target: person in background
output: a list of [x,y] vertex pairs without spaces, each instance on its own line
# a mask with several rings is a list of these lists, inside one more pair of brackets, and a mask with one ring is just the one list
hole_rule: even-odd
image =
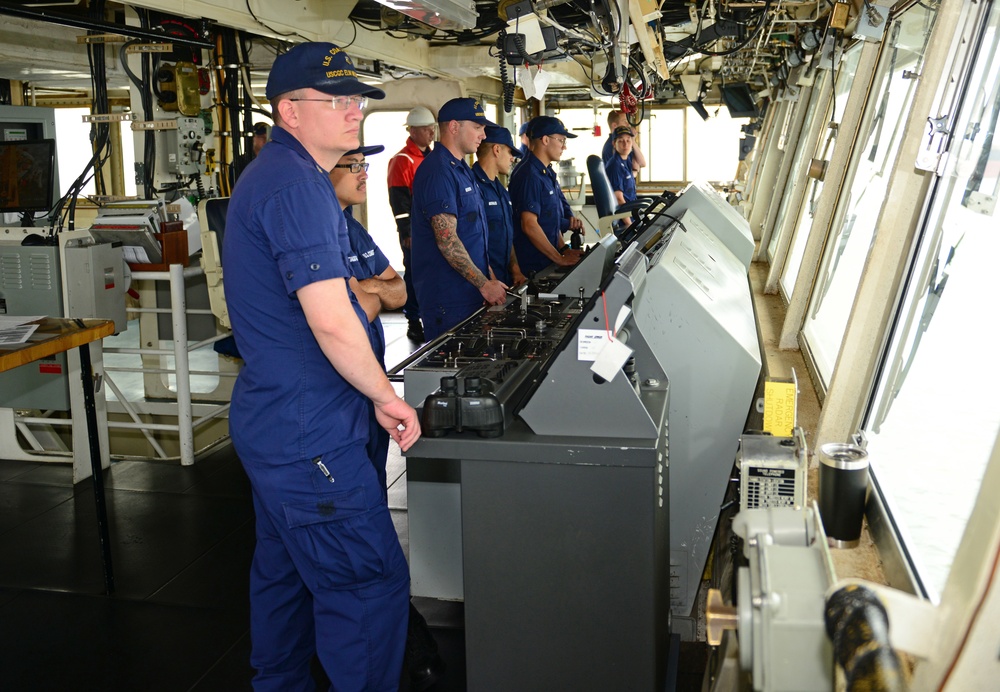
[[618,206],[636,200],[636,183],[630,164],[630,157],[633,147],[632,129],[627,126],[620,126],[613,132],[615,156],[605,162],[605,169]]
[[411,223],[412,189],[414,175],[430,148],[435,136],[435,119],[431,111],[424,107],[419,106],[410,110],[406,119],[408,137],[405,146],[391,158],[388,165],[387,178],[390,206],[396,222],[402,252],[407,301],[403,308],[404,315],[408,321],[407,337],[418,344],[424,341],[424,334],[420,320],[420,310],[413,284],[411,249]]
[[[371,327],[372,349],[384,369],[385,343],[384,330],[379,316],[382,310],[395,310],[406,302],[406,291],[403,279],[397,273],[362,224],[354,218],[351,205],[364,204],[367,199],[367,163],[364,157],[385,151],[382,145],[356,148],[344,154],[329,174],[340,208],[344,211],[350,246],[348,262],[352,275],[349,284],[368,318]],[[372,428],[372,434],[368,449],[382,488],[386,489],[386,466],[389,444],[389,434],[376,424]]]
[[608,115],[609,136],[605,142],[602,151],[602,159],[605,165],[615,156],[614,140],[616,130],[621,127],[629,127],[633,137],[633,143],[632,152],[629,156],[629,165],[634,177],[638,177],[640,169],[646,167],[647,161],[636,140],[636,134],[629,124],[625,113],[619,110],[611,110]]
[[[352,207],[367,202],[368,164],[364,158],[384,151],[384,145],[373,145],[355,149],[345,153],[331,171],[330,176],[339,204],[345,215],[351,250],[348,260],[352,274],[351,287],[365,311],[371,324],[372,349],[384,369],[385,343],[384,333],[379,314],[383,310],[397,309],[406,302],[406,291],[404,283],[362,224],[353,217]],[[410,690],[425,690],[444,674],[444,663],[438,652],[437,646],[422,615],[410,602],[406,657],[410,680]],[[387,494],[387,475],[386,468],[390,439],[388,433],[375,423],[373,415],[368,450],[379,479],[380,486]]]
[[383,98],[384,91],[359,81],[350,56],[333,43],[308,42],[297,45],[275,59],[265,88],[275,121],[271,141],[240,175],[229,203],[224,243],[226,262],[225,290],[235,338],[244,362],[234,387],[229,420],[232,441],[251,483],[257,541],[250,573],[251,663],[256,670],[253,689],[281,691],[312,688],[311,661],[316,654],[335,689],[397,691],[406,642],[409,583],[408,568],[368,450],[372,413],[405,452],[421,435],[416,412],[397,396],[372,350],[368,318],[350,287],[349,236],[328,173],[346,152],[358,147],[360,125],[368,97]]
[[520,157],[520,152],[514,145],[509,131],[504,127],[486,127],[486,136],[476,152],[477,160],[471,167],[485,204],[488,227],[488,250],[490,266],[498,280],[509,286],[522,285],[526,280],[520,269],[512,246],[513,236],[513,223],[512,206],[508,192],[497,175],[509,175],[515,159]]
[[253,131],[252,149],[255,158],[265,144],[270,140],[272,126],[263,122],[254,123]]
[[486,303],[497,306],[505,303],[507,286],[496,279],[490,268],[487,247],[488,230],[484,204],[471,169],[463,157],[474,154],[485,137],[485,126],[496,126],[486,118],[480,102],[471,98],[455,98],[444,104],[439,111],[440,141],[427,156],[415,175],[413,186],[412,248],[415,271],[414,281],[426,338],[433,339],[468,317]]
[[582,229],[582,222],[572,214],[551,165],[562,157],[568,138],[575,138],[557,117],[538,116],[530,121],[528,130],[531,141],[530,152],[511,174],[509,189],[514,211],[514,249],[522,272],[529,275],[555,263],[562,266],[572,266],[580,260],[581,252],[566,246],[562,233],[568,230],[577,231]]
[[519,136],[521,143],[519,148],[520,156],[522,159],[527,155],[530,150],[530,138],[528,134],[528,130],[529,122],[524,122],[519,129]]

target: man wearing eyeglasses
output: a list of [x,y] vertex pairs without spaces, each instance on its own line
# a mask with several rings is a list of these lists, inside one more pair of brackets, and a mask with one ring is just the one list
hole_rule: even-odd
[[[371,324],[372,348],[384,369],[385,337],[379,314],[383,309],[390,310],[397,309],[407,301],[407,293],[403,280],[394,269],[366,229],[353,215],[353,205],[364,204],[367,199],[368,164],[364,158],[384,151],[384,145],[362,146],[346,153],[330,172],[330,179],[346,219],[351,250],[348,260],[352,272],[351,287],[365,311]],[[410,689],[418,690],[426,689],[444,673],[444,664],[424,618],[410,602],[406,660],[410,679]],[[389,447],[389,435],[372,418],[371,433],[368,449],[383,491],[387,488],[386,466]]]
[[433,339],[465,319],[486,303],[499,306],[506,301],[506,285],[496,279],[489,265],[487,240],[488,228],[484,205],[471,169],[463,157],[475,153],[485,137],[485,127],[496,125],[487,119],[479,102],[471,98],[456,98],[445,103],[438,112],[440,142],[425,158],[414,177],[411,224],[414,282],[426,339]]
[[351,58],[333,43],[303,43],[275,59],[266,88],[274,120],[271,141],[242,173],[230,200],[225,240],[226,295],[236,341],[245,362],[235,385],[230,412],[230,435],[252,485],[257,539],[250,580],[253,686],[257,691],[311,688],[310,660],[317,654],[335,689],[397,690],[405,646],[409,589],[408,569],[367,447],[372,415],[406,451],[421,432],[415,411],[396,395],[372,349],[368,317],[349,285],[351,251],[346,223],[328,174],[346,152],[358,147],[362,110],[368,97],[383,98],[385,93],[358,80]]
[[[348,264],[352,274],[349,284],[358,301],[365,312],[371,326],[370,334],[373,351],[384,369],[385,342],[384,331],[379,315],[383,309],[395,310],[406,302],[406,289],[403,281],[362,224],[353,217],[352,205],[363,204],[367,199],[368,164],[364,157],[385,151],[383,145],[358,147],[346,153],[332,169],[329,176],[341,208],[344,212],[350,246]],[[389,434],[374,422],[374,417],[368,449],[376,470],[381,488],[386,489],[386,464],[389,445]]]
[[554,263],[561,266],[571,266],[579,262],[581,252],[565,245],[563,231],[577,231],[582,229],[582,222],[572,214],[551,164],[561,159],[568,138],[575,138],[557,117],[538,116],[529,122],[530,151],[512,173],[509,185],[514,214],[514,236],[513,247],[523,273],[529,275]]

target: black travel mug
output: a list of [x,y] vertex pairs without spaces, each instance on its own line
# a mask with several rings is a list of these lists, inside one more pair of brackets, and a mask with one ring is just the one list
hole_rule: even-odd
[[841,443],[826,443],[819,448],[819,509],[829,545],[835,548],[852,548],[857,546],[861,535],[867,492],[869,463],[867,452],[859,446]]

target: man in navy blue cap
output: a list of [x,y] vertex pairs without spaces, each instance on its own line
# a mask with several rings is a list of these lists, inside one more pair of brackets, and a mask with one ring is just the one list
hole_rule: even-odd
[[[361,146],[346,153],[334,167],[330,175],[338,201],[345,214],[351,250],[348,260],[353,276],[350,285],[366,313],[371,324],[372,349],[384,369],[385,341],[383,326],[379,316],[382,310],[398,309],[407,302],[407,291],[403,279],[390,265],[389,261],[366,229],[353,215],[353,206],[367,202],[368,164],[365,157],[383,152],[384,145]],[[406,660],[408,664],[411,690],[425,689],[444,673],[444,664],[437,652],[437,646],[422,615],[414,607],[411,600],[408,629]],[[372,416],[368,451],[376,470],[381,488],[387,493],[387,477],[386,466],[389,447],[389,435]]]
[[476,152],[485,135],[485,127],[496,125],[487,119],[479,101],[471,98],[455,98],[444,104],[438,112],[440,143],[425,158],[415,175],[413,187],[413,212],[411,218],[411,235],[414,282],[426,339],[433,339],[468,317],[486,303],[498,306],[506,301],[506,286],[495,278],[489,264],[487,244],[488,229],[484,205],[472,172],[464,157]]
[[[396,310],[405,303],[407,297],[405,284],[367,230],[352,214],[353,205],[364,204],[367,199],[368,164],[364,158],[384,151],[384,145],[362,146],[346,153],[329,173],[339,205],[344,212],[350,246],[348,262],[352,275],[349,284],[366,314],[371,326],[371,339],[373,351],[384,369],[385,343],[384,331],[380,318],[381,310]],[[386,464],[389,445],[389,435],[372,416],[372,432],[368,450],[379,477],[380,488],[386,489]]]
[[509,175],[515,159],[520,157],[520,152],[514,146],[510,132],[504,127],[488,127],[486,129],[486,136],[476,153],[477,160],[472,169],[486,208],[488,227],[488,251],[490,266],[498,280],[509,286],[518,286],[526,280],[520,269],[512,246],[513,236],[513,218],[511,201],[508,192],[499,179],[497,175]]
[[421,430],[414,410],[396,395],[372,349],[369,319],[349,285],[351,251],[346,223],[328,174],[345,153],[359,146],[358,132],[367,98],[383,98],[383,91],[359,81],[351,60],[339,47],[329,43],[305,43],[276,58],[265,89],[275,122],[271,141],[242,173],[230,200],[225,240],[226,292],[235,339],[245,362],[233,391],[229,432],[252,485],[257,538],[250,579],[253,686],[257,691],[311,688],[310,660],[316,653],[336,689],[397,690],[405,645],[409,586],[408,570],[367,446],[371,434],[370,415],[406,450],[418,439]]
[[530,150],[530,139],[528,135],[528,130],[529,122],[524,122],[519,129],[519,136],[521,143],[519,150],[521,159],[522,158],[526,157]]
[[529,122],[528,132],[531,143],[530,152],[516,168],[511,176],[509,188],[514,214],[514,249],[522,271],[526,274],[539,271],[553,263],[563,266],[572,266],[580,260],[581,252],[567,247],[563,237],[563,231],[582,229],[582,222],[572,214],[551,164],[561,158],[566,146],[567,138],[575,138],[557,117],[538,116]]

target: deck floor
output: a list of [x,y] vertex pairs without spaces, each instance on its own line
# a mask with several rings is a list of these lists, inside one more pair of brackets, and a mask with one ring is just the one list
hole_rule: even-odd
[[[0,461],[0,661],[0,687],[8,691],[65,690],[112,692],[195,690],[209,692],[250,689],[248,575],[254,544],[253,514],[248,480],[232,448],[228,444],[187,468],[174,462],[118,461],[104,473],[117,592],[105,597],[91,481],[73,486],[70,465]],[[462,604],[416,599],[416,605],[427,618],[447,666],[446,676],[431,689],[438,692],[466,689]],[[408,548],[405,464],[394,445],[388,462],[389,505],[405,552]],[[704,645],[682,645],[676,689],[699,690],[706,654]],[[413,347],[405,337],[406,321],[399,313],[386,315],[387,363],[401,362]],[[316,666],[318,689],[325,689],[323,671]],[[409,689],[405,677],[399,690]]]

